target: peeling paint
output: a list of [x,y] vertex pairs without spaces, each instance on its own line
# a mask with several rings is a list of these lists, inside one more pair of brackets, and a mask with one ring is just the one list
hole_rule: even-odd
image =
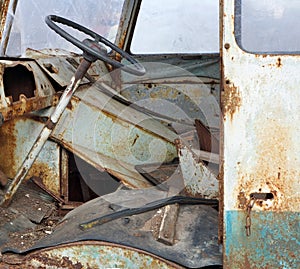
[[226,79],[224,87],[224,91],[222,91],[222,98],[221,96],[222,102],[223,113],[226,121],[227,117],[231,120],[233,119],[234,115],[239,109],[242,103],[242,100],[241,95],[237,87],[232,84],[230,80]]
[[111,243],[87,241],[85,242],[73,243],[37,251],[26,256],[22,263],[24,267],[19,268],[28,268],[32,266],[36,268],[42,268],[51,266],[51,268],[72,268],[76,269],[87,268],[85,269],[94,268],[151,268],[180,269],[182,267],[173,263],[141,250]]
[[217,177],[205,166],[203,162],[198,160],[193,151],[183,144],[183,142],[179,140],[176,140],[176,144],[178,151],[179,160],[181,172],[183,177],[184,190],[188,196],[197,197],[201,197],[209,199],[219,199],[219,183]]

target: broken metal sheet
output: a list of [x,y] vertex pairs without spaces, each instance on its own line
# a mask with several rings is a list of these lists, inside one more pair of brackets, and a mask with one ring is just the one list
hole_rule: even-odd
[[135,166],[136,169],[143,177],[154,185],[161,190],[163,190],[167,191],[169,188],[168,183],[171,183],[168,181],[171,181],[174,174],[178,174],[178,166],[179,164],[177,160],[173,161],[175,162],[169,163],[156,163],[152,164],[140,165]]
[[190,196],[204,197],[210,199],[219,199],[219,183],[216,175],[212,173],[208,167],[195,155],[191,149],[179,140],[176,140],[176,144],[178,149],[178,154],[180,167],[184,183],[185,188],[185,192]]
[[[64,87],[68,85],[69,85],[70,82],[73,75],[75,74],[76,68],[71,65],[67,60],[67,57],[54,57],[50,58],[39,58],[36,60],[44,71],[57,82],[60,86]],[[83,78],[80,83],[82,84],[90,82],[85,78]]]
[[200,120],[196,119],[195,121],[196,131],[197,129],[197,134],[199,141],[199,149],[200,149],[207,152],[215,153],[219,153],[219,142],[217,138],[213,135],[212,134],[209,128],[204,125]]
[[[76,62],[76,57],[79,62],[79,56],[75,54],[70,52],[66,55],[60,55],[63,51],[60,52],[51,50],[43,50],[39,51],[31,50],[27,50],[26,55],[36,60],[36,61],[45,72],[58,83],[61,87],[65,87],[69,85],[72,77],[75,74],[76,68],[68,62],[67,58],[72,58]],[[81,84],[87,83],[89,82],[86,78],[82,78]],[[53,54],[51,57],[51,53]]]
[[[29,181],[20,186],[19,192],[16,195],[9,208],[0,207],[0,250],[2,250],[5,245],[15,246],[17,242],[17,247],[24,247],[22,241],[22,237],[18,239],[16,233],[21,234],[25,234],[29,230],[31,231],[41,224],[43,220],[47,218],[52,214],[55,209],[55,206],[51,197],[40,189],[33,182]],[[0,190],[0,196],[2,191]]]
[[[181,141],[178,145],[178,150],[179,160],[169,163],[162,163],[164,164],[156,163],[136,166],[137,171],[148,181],[150,182],[158,188],[162,190],[168,190],[172,188],[178,193],[183,193],[188,196],[204,197],[209,198],[215,198],[219,199],[218,190],[218,186],[219,184],[217,178],[218,170],[219,156],[208,152],[204,152],[187,146]],[[202,160],[209,163],[206,166]],[[186,163],[179,163],[184,162]]]
[[163,207],[162,211],[162,215],[159,227],[156,235],[154,235],[157,241],[167,245],[172,245],[175,243],[175,239],[176,227],[179,210],[179,204],[174,204]]
[[[46,49],[40,50],[26,49],[26,56],[35,60],[46,73],[52,78],[62,87],[66,87],[70,83],[71,79],[80,63],[82,56],[74,53],[62,50],[54,49]],[[93,82],[101,79],[102,82],[111,83],[111,78],[109,74],[106,66],[104,62],[100,61],[97,61],[92,64],[87,73],[80,83],[81,84],[85,84],[89,82]],[[108,74],[104,76],[103,74]]]
[[14,212],[18,212],[32,222],[36,224],[41,223],[43,219],[51,214],[54,209],[54,205],[51,203],[52,199],[40,190],[34,183],[30,181],[25,183],[17,194],[15,198],[11,205],[10,210],[14,210]]
[[52,135],[53,138],[78,156],[99,169],[104,169],[120,179],[125,184],[131,187],[142,188],[152,186],[135,170],[135,165],[151,163],[168,162],[173,160],[177,155],[176,149],[174,143],[177,135],[162,124],[156,120],[142,113],[111,98],[95,86],[80,88],[72,99],[70,106],[62,116]]
[[[144,190],[119,190],[113,193],[95,199],[90,201],[70,212],[58,225],[55,229],[52,234],[38,242],[35,246],[25,251],[12,250],[17,253],[29,253],[34,250],[54,247],[60,252],[59,245],[90,240],[99,241],[106,241],[116,244],[120,244],[148,252],[170,261],[174,262],[182,266],[192,268],[197,268],[210,265],[218,265],[222,264],[222,256],[218,243],[218,212],[210,206],[198,205],[181,205],[176,225],[175,242],[174,246],[167,246],[155,240],[151,232],[147,223],[155,214],[156,210],[151,211],[137,215],[121,218],[90,229],[81,230],[78,225],[84,222],[125,207],[136,207],[144,205],[148,202],[167,197],[167,192],[163,192],[151,189]],[[8,252],[7,248],[4,252]]]
[[[57,103],[58,98],[52,85],[36,63],[33,61],[18,61],[0,60],[0,111],[5,121],[12,119],[14,117],[22,115],[29,112],[45,108]],[[19,80],[15,80],[17,76]],[[30,86],[27,86],[29,82]]]
[[[299,73],[300,61],[299,54],[261,54],[249,53],[240,48],[236,42],[234,24],[239,25],[240,17],[240,5],[241,1],[228,0],[221,1],[223,8],[223,39],[222,50],[223,60],[222,73],[224,89],[222,93],[224,159],[222,163],[223,169],[221,180],[224,188],[224,221],[224,260],[225,268],[299,268],[300,249],[299,245],[300,195],[300,145],[299,141],[300,133],[300,93],[299,89],[300,81]],[[289,2],[283,1],[282,5],[289,5]]]

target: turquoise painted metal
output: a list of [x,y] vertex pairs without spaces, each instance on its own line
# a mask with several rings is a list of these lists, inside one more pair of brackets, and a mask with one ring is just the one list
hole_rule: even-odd
[[270,268],[295,269],[299,268],[300,260],[300,243],[299,239],[300,225],[300,214],[296,212],[255,212],[251,213],[251,235],[248,237],[245,232],[245,225],[246,213],[238,211],[227,211],[225,214],[224,226],[225,224],[225,242],[226,246],[224,255],[225,259],[225,268]]
[[172,161],[177,155],[176,148],[174,142],[178,135],[170,130],[161,123],[153,118],[115,100],[101,92],[101,88],[93,87],[88,88],[79,89],[72,100],[70,108],[66,110],[57,126],[52,134],[52,138],[59,142],[65,147],[96,167],[100,169],[105,169],[120,179],[125,185],[138,188],[149,187],[152,185],[144,179],[135,169],[135,165],[151,163],[160,163]]
[[54,269],[59,268],[116,268],[129,268],[133,269],[154,268],[161,269],[182,268],[182,267],[151,254],[140,250],[119,245],[100,242],[87,241],[78,243],[64,245],[53,248],[46,249],[32,253],[26,256],[25,260],[22,261],[22,268],[27,268],[31,267],[38,268],[50,267]]

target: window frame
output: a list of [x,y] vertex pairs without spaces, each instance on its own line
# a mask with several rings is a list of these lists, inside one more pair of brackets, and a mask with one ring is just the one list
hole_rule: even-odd
[[[239,48],[243,51],[250,54],[263,55],[299,55],[300,53],[300,47],[299,45],[299,50],[290,51],[282,50],[254,50],[250,50],[246,48],[242,45],[242,6],[241,2],[244,0],[234,0],[234,34],[235,40]],[[300,39],[299,42],[300,44]]]
[[[186,58],[187,57],[198,57],[202,55],[206,55],[207,56],[212,55],[214,58],[216,55],[220,55],[220,45],[221,41],[220,36],[220,21],[218,20],[218,50],[214,52],[174,52],[148,53],[144,53],[134,52],[131,50],[134,32],[135,32],[137,22],[140,12],[140,8],[143,0],[138,0],[135,4],[130,13],[125,11],[125,16],[121,16],[121,20],[127,20],[124,18],[130,18],[127,26],[125,21],[123,24],[123,29],[119,29],[119,32],[116,39],[117,44],[121,45],[121,48],[125,49],[128,53],[136,57],[140,57],[144,58],[146,56],[157,57],[161,56],[169,58],[178,57]],[[220,7],[218,10],[218,18],[220,17]],[[124,35],[126,35],[125,41],[124,39]],[[131,0],[127,0],[127,2],[129,1]]]

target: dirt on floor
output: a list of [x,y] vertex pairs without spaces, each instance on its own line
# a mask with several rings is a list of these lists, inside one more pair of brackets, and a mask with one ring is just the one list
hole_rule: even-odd
[[[7,207],[0,207],[0,253],[1,253],[5,250],[13,250],[22,251],[28,249],[41,239],[51,234],[58,221],[67,213],[60,210],[56,201],[32,182],[28,181],[22,185],[13,198],[11,204]],[[13,255],[8,253],[9,254],[0,254],[0,264],[0,268],[18,268],[8,264],[4,261],[9,260],[13,263]],[[0,198],[4,194],[5,190],[0,189]]]

